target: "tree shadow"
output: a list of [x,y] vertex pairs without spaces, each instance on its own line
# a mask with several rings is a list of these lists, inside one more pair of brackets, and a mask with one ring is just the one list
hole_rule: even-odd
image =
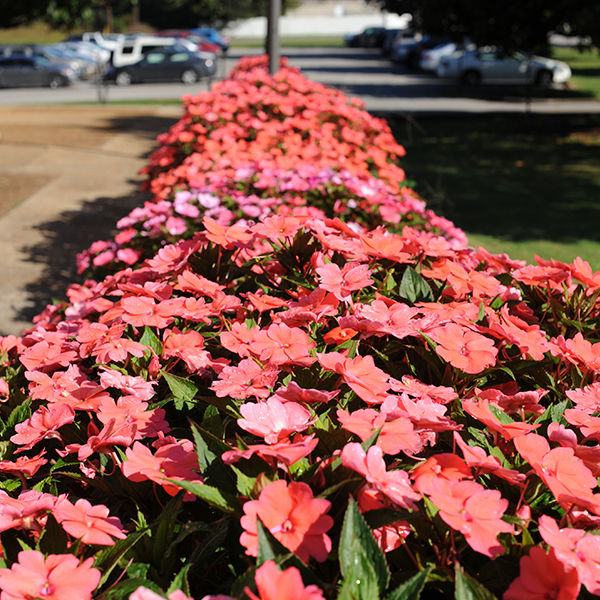
[[[22,249],[28,261],[44,265],[43,274],[38,280],[24,287],[29,299],[26,306],[20,308],[16,318],[23,321],[30,321],[50,303],[56,300],[63,300],[68,286],[73,283],[82,283],[85,277],[77,274],[76,261],[77,254],[88,248],[93,241],[110,239],[117,232],[116,223],[134,208],[141,205],[150,198],[150,194],[137,191],[127,196],[115,197],[101,197],[84,202],[77,210],[63,212],[53,220],[42,224],[36,228],[43,234],[43,241],[33,246],[27,246]],[[139,185],[139,181],[130,181],[130,183]]]

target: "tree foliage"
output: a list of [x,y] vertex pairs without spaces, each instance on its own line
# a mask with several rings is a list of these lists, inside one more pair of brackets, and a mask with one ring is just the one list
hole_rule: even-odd
[[[110,7],[117,21],[133,12],[132,0],[49,0],[20,0],[16,2],[9,0],[0,0],[0,28],[10,28],[38,20],[43,20],[56,29],[71,30],[75,28],[85,28],[102,29],[106,22],[106,8]],[[140,21],[157,29],[186,28],[205,25],[221,27],[232,21],[258,16],[267,16],[268,0],[139,0]],[[283,11],[297,5],[297,0],[283,0]]]
[[386,10],[400,14],[409,13],[413,15],[416,28],[434,35],[444,35],[461,42],[466,36],[479,45],[500,45],[508,49],[517,49],[540,52],[546,50],[548,33],[552,31],[564,31],[575,35],[590,36],[597,46],[600,42],[600,3],[587,0],[527,0],[523,2],[515,2],[511,0],[498,0],[494,2],[481,2],[474,0],[382,0],[381,4]]

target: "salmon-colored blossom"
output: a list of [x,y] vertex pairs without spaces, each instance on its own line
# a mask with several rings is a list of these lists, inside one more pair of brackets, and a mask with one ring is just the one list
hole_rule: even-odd
[[564,564],[565,569],[575,569],[579,580],[589,592],[595,595],[600,595],[600,538],[583,530],[570,528],[559,529],[555,520],[546,515],[541,515],[538,522],[540,534],[546,543],[550,545],[557,559]]
[[363,476],[371,487],[379,491],[393,503],[404,508],[416,510],[415,502],[420,500],[421,496],[413,490],[407,473],[400,470],[387,471],[381,448],[377,446],[371,446],[366,454],[360,443],[351,443],[344,446],[340,457],[343,465],[354,470]]
[[94,558],[89,558],[81,563],[76,557],[70,554],[60,555],[50,554],[46,559],[40,551],[23,551],[18,553],[18,562],[13,563],[10,569],[0,569],[0,578],[1,600],[30,600],[34,598],[42,598],[46,600],[89,600],[100,580],[101,573],[98,569],[92,568]]
[[493,558],[504,552],[504,547],[498,542],[497,537],[500,533],[514,533],[513,527],[501,519],[508,506],[508,500],[502,498],[499,491],[486,489],[476,482],[467,480],[453,483],[440,477],[433,481],[430,491],[430,499],[439,509],[441,518],[454,529],[461,532],[470,546],[476,551]]
[[250,556],[258,556],[257,522],[258,518],[282,544],[296,554],[306,563],[312,555],[319,563],[325,561],[332,547],[331,539],[325,534],[333,525],[333,519],[326,513],[332,504],[324,499],[314,499],[312,489],[305,483],[293,482],[288,485],[283,479],[267,484],[262,490],[258,500],[246,502],[243,507],[245,513],[240,522],[245,531],[241,534],[240,541]]
[[428,335],[439,344],[436,348],[436,352],[453,366],[469,374],[476,374],[495,364],[497,351],[492,340],[470,330],[461,327],[455,323],[449,323],[445,326],[433,329]]
[[109,516],[109,509],[103,505],[92,506],[86,499],[78,499],[74,506],[68,499],[63,497],[58,500],[52,509],[52,513],[56,519],[62,526],[64,530],[75,538],[80,539],[84,544],[115,545],[113,538],[126,539],[120,519],[116,517]]
[[240,412],[244,418],[238,420],[238,425],[243,429],[253,434],[264,438],[266,444],[274,444],[288,437],[291,433],[305,431],[315,420],[309,410],[293,402],[283,403],[274,396],[265,401],[257,403],[246,403],[240,407]]
[[503,596],[503,600],[577,600],[581,587],[576,570],[568,567],[558,560],[552,548],[548,554],[541,547],[535,546],[530,549],[528,556],[520,557],[520,576],[513,581]]
[[254,594],[247,586],[244,593],[252,600],[325,600],[322,591],[315,585],[304,586],[300,572],[296,567],[289,567],[281,572],[274,561],[266,561],[256,570],[255,579],[258,595]]
[[389,374],[375,366],[374,360],[371,355],[357,356],[353,359],[349,359],[337,352],[317,354],[320,365],[325,369],[342,375],[344,381],[360,398],[369,403],[381,403],[385,399],[384,395],[389,388]]
[[280,324],[271,324],[267,329],[257,331],[249,345],[250,351],[254,354],[263,362],[270,362],[276,365],[286,365],[290,364],[304,366],[309,366],[316,360],[309,356],[309,351],[316,347],[316,342],[310,339],[307,333],[296,327],[291,328],[284,323]]
[[597,486],[597,480],[581,460],[575,456],[575,452],[572,448],[564,447],[550,449],[547,439],[536,434],[529,434],[514,438],[515,447],[521,456],[532,466],[536,473],[548,487],[563,508],[568,509],[575,503],[590,509],[597,514],[600,514],[600,505],[591,491]]

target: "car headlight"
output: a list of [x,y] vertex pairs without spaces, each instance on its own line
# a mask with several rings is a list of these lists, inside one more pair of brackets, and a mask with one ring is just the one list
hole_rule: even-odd
[[74,72],[72,68],[66,68],[64,71],[66,75],[72,75]]
[[211,67],[213,65],[213,61],[212,59],[208,59],[205,61],[205,65],[208,67]]

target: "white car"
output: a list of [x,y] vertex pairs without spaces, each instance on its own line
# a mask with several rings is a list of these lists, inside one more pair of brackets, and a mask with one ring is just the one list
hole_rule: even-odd
[[458,46],[454,43],[446,43],[431,49],[422,51],[419,66],[423,71],[435,73],[442,58],[450,56],[456,52]]
[[523,53],[519,52],[508,54],[497,48],[478,48],[480,49],[456,53],[452,56],[444,58],[440,61],[436,72],[439,77],[446,78],[457,78],[468,84],[495,81],[522,83],[529,81],[541,85],[547,85],[551,83],[563,83],[569,80],[571,76],[571,71],[568,65],[563,62],[536,56],[528,57]]

